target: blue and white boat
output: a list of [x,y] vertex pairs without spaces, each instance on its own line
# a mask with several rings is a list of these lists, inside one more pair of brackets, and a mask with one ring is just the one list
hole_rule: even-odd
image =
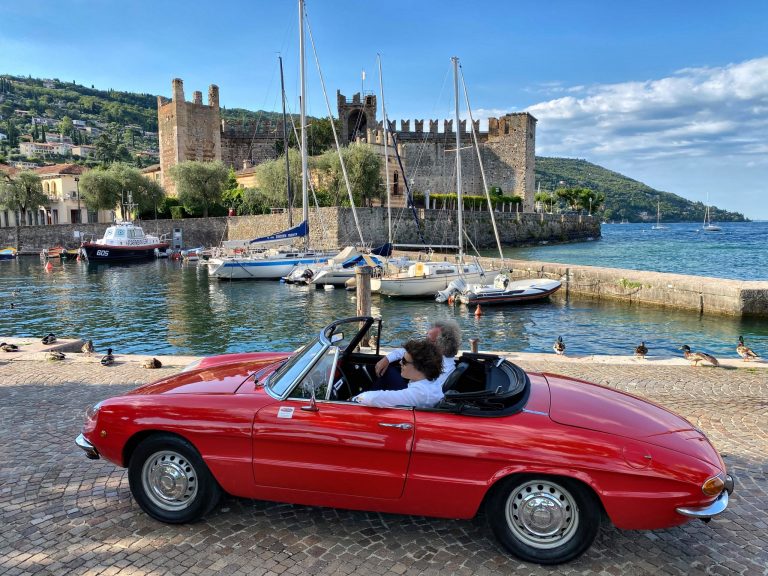
[[237,240],[223,242],[223,249],[235,252],[231,255],[214,257],[208,260],[209,276],[221,279],[281,279],[297,267],[315,265],[337,255],[339,250],[325,251],[268,248],[276,244],[286,244],[296,239],[306,238],[310,232],[306,220],[294,228],[268,236],[245,241]]

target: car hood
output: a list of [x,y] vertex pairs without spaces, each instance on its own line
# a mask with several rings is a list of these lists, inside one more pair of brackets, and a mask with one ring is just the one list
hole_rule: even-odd
[[546,374],[551,394],[550,418],[558,423],[638,440],[686,454],[708,462],[722,468],[723,462],[704,434],[684,418],[653,403],[623,392],[588,382],[550,374]]
[[213,363],[203,368],[181,373],[140,387],[128,393],[130,394],[150,395],[155,394],[233,394],[252,375],[258,376],[259,372],[278,363],[289,355],[285,353],[263,353],[258,355],[251,355],[246,359],[224,363]]

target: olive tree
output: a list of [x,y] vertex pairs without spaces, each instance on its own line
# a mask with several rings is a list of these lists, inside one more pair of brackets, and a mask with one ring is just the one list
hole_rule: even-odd
[[207,217],[209,208],[213,205],[221,202],[223,193],[227,186],[229,175],[229,169],[221,162],[184,161],[170,168],[170,176],[175,182],[179,200],[188,212],[202,210],[203,217]]
[[[284,155],[273,161],[268,161],[258,165],[256,169],[256,178],[258,182],[260,203],[266,203],[270,206],[277,207],[288,207],[288,196],[285,163]],[[289,149],[288,154],[291,187],[293,192],[293,206],[301,205],[300,195],[301,181],[301,158],[299,152],[293,149]]]
[[131,214],[123,213],[122,205],[130,198],[137,206],[140,212],[155,209],[164,196],[164,191],[157,182],[142,175],[138,169],[122,163],[115,163],[106,168],[97,168],[84,173],[80,179],[80,185],[81,196],[87,207],[92,210],[113,210],[118,209],[124,218],[130,218]]
[[24,224],[26,213],[28,209],[36,209],[40,206],[46,205],[49,201],[47,195],[44,193],[40,176],[33,172],[29,171],[22,171],[17,174],[11,179],[0,179],[0,205],[21,213],[21,220],[20,225]]
[[[342,149],[342,155],[349,179],[355,206],[370,205],[374,199],[380,199],[383,189],[381,177],[381,158],[370,146],[364,143],[355,143]],[[344,206],[349,206],[349,200],[340,160],[336,151],[329,151],[316,159],[316,166],[321,175],[321,179],[326,190],[333,200],[333,205]]]

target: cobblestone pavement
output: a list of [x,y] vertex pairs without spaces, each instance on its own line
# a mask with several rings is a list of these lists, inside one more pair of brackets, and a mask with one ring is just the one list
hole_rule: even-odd
[[645,574],[768,574],[768,371],[754,368],[724,369],[658,366],[629,366],[531,362],[520,362],[525,368],[549,370],[583,378],[647,397],[684,415],[706,432],[721,452],[738,482],[727,513],[709,523],[693,522],[678,528],[648,532],[619,530],[604,524],[593,547],[577,561],[551,569],[523,563],[504,554],[495,543],[482,516],[468,522],[307,507],[225,498],[207,519],[194,525],[171,526],[155,522],[141,511],[130,495],[126,471],[102,460],[88,461],[72,442],[80,430],[83,408],[177,369],[172,367],[150,372],[128,361],[109,368],[86,362],[6,361],[0,356],[0,575],[27,574],[251,574],[459,574],[463,575],[526,574],[640,575]]

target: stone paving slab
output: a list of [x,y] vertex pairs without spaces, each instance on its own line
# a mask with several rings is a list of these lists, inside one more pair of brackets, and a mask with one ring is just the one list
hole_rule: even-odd
[[753,366],[721,369],[653,364],[613,364],[563,361],[552,356],[517,360],[526,369],[556,372],[590,380],[653,400],[682,414],[704,430],[720,450],[737,482],[728,511],[707,525],[696,521],[677,528],[650,532],[619,530],[604,524],[592,548],[578,560],[566,565],[549,568],[523,563],[504,554],[495,543],[482,515],[470,522],[298,506],[225,497],[208,519],[192,525],[172,526],[155,522],[140,510],[130,495],[126,471],[102,460],[88,461],[72,441],[80,431],[83,409],[97,401],[177,371],[184,361],[155,370],[142,369],[140,363],[127,358],[110,368],[82,358],[53,363],[0,357],[0,575],[52,574],[105,575],[216,574],[251,575],[348,574],[569,575],[724,574],[767,575],[768,567],[768,372]]

